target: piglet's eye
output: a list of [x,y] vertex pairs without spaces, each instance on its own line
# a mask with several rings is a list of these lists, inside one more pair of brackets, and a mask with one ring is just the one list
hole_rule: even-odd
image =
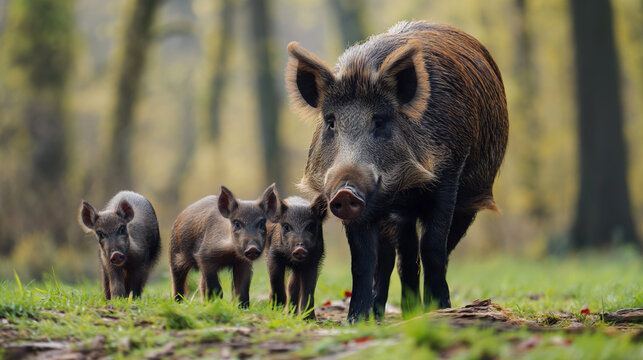
[[285,234],[291,231],[292,229],[290,225],[286,223],[285,222],[282,226],[282,232]]
[[127,235],[126,227],[125,226],[121,226],[118,230],[118,235]]
[[260,220],[260,221],[258,225],[259,230],[263,232],[267,231],[266,230],[266,221],[267,220],[264,219]]
[[232,223],[234,231],[236,231],[240,230],[242,226],[241,222],[237,220],[233,220]]
[[316,228],[316,224],[314,223],[309,223],[306,227],[306,231],[310,233],[314,233],[314,232]]
[[105,236],[105,234],[104,233],[100,231],[96,231],[97,236],[99,240],[103,239]]

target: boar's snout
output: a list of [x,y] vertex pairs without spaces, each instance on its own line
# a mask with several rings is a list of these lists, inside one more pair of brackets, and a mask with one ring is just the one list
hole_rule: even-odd
[[340,219],[347,220],[352,220],[357,218],[361,215],[364,205],[364,201],[350,186],[344,186],[337,191],[330,202],[331,212]]
[[114,251],[110,257],[110,263],[116,266],[121,266],[125,263],[126,259],[126,255],[119,251]]
[[308,252],[302,245],[298,244],[298,245],[292,253],[292,255],[295,259],[300,261],[305,259],[308,253]]
[[261,254],[261,250],[256,246],[255,245],[251,245],[249,246],[248,246],[244,253],[244,254],[248,259],[253,260],[257,259]]

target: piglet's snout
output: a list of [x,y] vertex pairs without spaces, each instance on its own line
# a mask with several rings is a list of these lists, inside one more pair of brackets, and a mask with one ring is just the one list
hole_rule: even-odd
[[300,260],[301,260],[305,259],[308,253],[308,251],[304,248],[301,246],[299,246],[295,248],[295,249],[292,253],[292,255],[295,259]]
[[119,251],[115,251],[111,254],[110,259],[110,263],[116,266],[120,266],[124,264],[126,260],[126,255]]
[[256,246],[255,245],[251,245],[245,250],[244,254],[248,259],[253,260],[257,259],[261,254],[261,250]]

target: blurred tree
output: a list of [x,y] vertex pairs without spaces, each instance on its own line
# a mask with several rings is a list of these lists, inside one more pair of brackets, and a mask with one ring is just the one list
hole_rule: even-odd
[[256,70],[256,94],[258,98],[258,117],[261,133],[263,150],[266,181],[282,184],[281,146],[278,139],[279,119],[279,110],[281,103],[281,97],[275,83],[273,71],[273,58],[270,52],[272,29],[271,19],[268,13],[269,0],[250,0],[251,43],[252,53],[250,64]]
[[539,184],[539,176],[541,167],[539,155],[539,149],[542,143],[542,129],[533,104],[536,94],[536,82],[534,77],[535,69],[533,62],[533,48],[531,35],[529,31],[528,14],[526,0],[513,0],[514,13],[512,18],[513,24],[513,34],[515,38],[514,59],[514,70],[515,82],[520,85],[516,88],[515,107],[518,111],[513,115],[526,123],[526,128],[529,134],[528,140],[525,144],[522,177],[521,181],[530,196],[529,201],[530,206],[529,211],[530,215],[538,222],[545,220],[547,211]]
[[142,78],[145,68],[148,50],[154,36],[153,29],[156,14],[162,2],[161,0],[141,0],[137,1],[127,2],[126,21],[124,32],[122,33],[120,54],[118,58],[117,77],[115,89],[115,103],[110,117],[111,135],[108,150],[108,165],[104,167],[109,173],[104,175],[108,183],[103,186],[108,194],[132,186],[131,159],[131,146],[133,134],[135,105],[137,101]]
[[207,62],[211,65],[208,88],[207,101],[208,124],[209,136],[211,140],[216,142],[219,138],[221,118],[221,103],[226,82],[232,36],[232,30],[234,10],[232,0],[221,0],[221,9],[218,15],[218,29],[214,31],[210,42],[213,46],[210,55],[211,59]]
[[343,46],[346,47],[364,39],[365,41],[365,29],[362,17],[364,6],[364,0],[329,0],[332,9],[335,14],[342,38]]
[[615,45],[611,5],[609,0],[573,0],[571,4],[573,28],[573,39],[575,51],[576,84],[579,138],[580,174],[580,191],[577,204],[577,211],[572,236],[572,244],[575,248],[604,246],[618,242],[638,243],[631,214],[629,193],[626,177],[627,169],[626,146],[623,133],[623,118],[619,66]]
[[65,185],[68,168],[68,130],[66,105],[68,94],[68,81],[74,58],[74,5],[73,1],[39,0],[15,0],[10,3],[2,45],[3,66],[2,117],[0,124],[0,143],[2,147],[2,165],[4,174],[0,178],[0,196],[1,200],[0,215],[10,226],[3,226],[0,231],[2,252],[8,251],[16,241],[32,233],[40,233],[59,244],[66,242],[70,208],[70,194]]

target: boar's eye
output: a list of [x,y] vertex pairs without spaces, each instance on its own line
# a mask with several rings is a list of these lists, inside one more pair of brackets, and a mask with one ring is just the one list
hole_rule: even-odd
[[123,226],[119,227],[118,231],[118,235],[127,235],[126,226]]
[[334,130],[335,126],[335,118],[334,114],[329,114],[324,117],[324,120],[330,130]]
[[374,115],[372,120],[373,122],[373,135],[376,137],[390,137],[390,120],[388,116],[381,114]]
[[242,227],[242,226],[241,222],[237,220],[233,220],[232,223],[234,232],[235,231],[239,231]]
[[291,225],[287,223],[284,223],[282,226],[282,233],[285,234],[291,231],[292,229]]
[[265,232],[266,230],[266,221],[265,219],[261,219],[258,224],[258,228],[261,232]]

